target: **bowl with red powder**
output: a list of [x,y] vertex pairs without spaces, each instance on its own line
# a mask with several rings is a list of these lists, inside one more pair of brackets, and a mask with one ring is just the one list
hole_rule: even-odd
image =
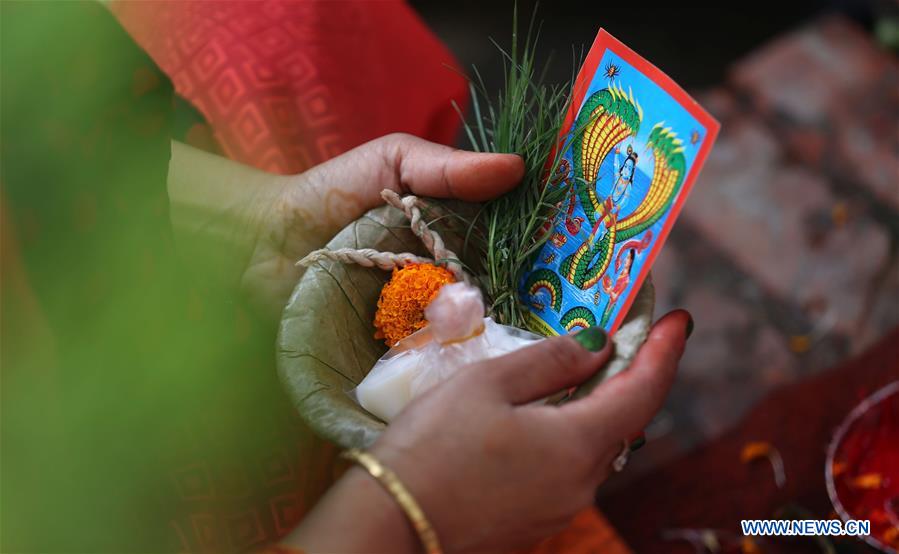
[[863,538],[866,542],[884,552],[895,553],[899,550],[899,380],[882,388],[868,397],[852,410],[837,430],[828,449],[825,473],[827,490],[836,512],[843,520],[870,520],[871,534]]

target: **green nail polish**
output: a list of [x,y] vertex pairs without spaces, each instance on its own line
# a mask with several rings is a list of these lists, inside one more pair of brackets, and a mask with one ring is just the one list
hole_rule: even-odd
[[694,321],[691,315],[689,317],[686,328],[686,338],[690,337],[693,331],[694,327]]
[[581,346],[592,352],[600,352],[606,344],[607,340],[607,336],[605,332],[601,327],[595,326],[584,329],[572,336]]

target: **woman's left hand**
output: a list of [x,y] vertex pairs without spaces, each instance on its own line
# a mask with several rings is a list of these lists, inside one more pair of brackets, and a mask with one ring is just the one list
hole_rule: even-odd
[[498,196],[514,188],[523,177],[524,161],[517,155],[468,152],[429,142],[411,135],[391,134],[371,141],[298,175],[282,176],[265,173],[174,142],[169,178],[173,222],[180,242],[185,244],[193,259],[210,259],[216,271],[239,286],[267,314],[276,318],[303,271],[294,264],[311,251],[323,247],[338,231],[370,209],[383,203],[380,193],[385,189],[431,197],[478,202]]

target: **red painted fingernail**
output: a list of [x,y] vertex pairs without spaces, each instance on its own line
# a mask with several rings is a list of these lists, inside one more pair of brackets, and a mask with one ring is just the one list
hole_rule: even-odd
[[642,432],[638,437],[630,442],[629,448],[631,452],[636,451],[643,447],[646,443],[645,435]]

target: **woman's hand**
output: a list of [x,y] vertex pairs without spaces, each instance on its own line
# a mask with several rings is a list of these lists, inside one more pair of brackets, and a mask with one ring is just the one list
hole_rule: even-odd
[[[565,527],[575,513],[593,503],[596,486],[605,480],[625,440],[641,431],[660,407],[671,384],[684,347],[690,315],[679,310],[662,318],[654,327],[630,368],[596,388],[589,396],[560,406],[535,404],[540,399],[584,382],[609,358],[611,346],[599,328],[582,331],[577,335],[553,338],[514,353],[471,366],[413,402],[402,412],[370,451],[396,473],[417,500],[434,527],[446,552],[501,552],[531,544]],[[360,548],[369,552],[398,552],[416,548],[415,536],[392,499],[358,467],[347,474],[303,525],[291,542],[312,552],[350,552]],[[368,528],[366,517],[375,523]]]
[[283,176],[266,173],[174,142],[169,175],[169,190],[172,203],[172,217],[179,245],[192,261],[206,260],[210,270],[203,273],[220,277],[229,285],[239,285],[264,312],[274,317],[278,315],[302,272],[294,263],[311,251],[324,246],[338,231],[370,209],[383,203],[380,194],[384,188],[431,197],[478,201],[488,200],[512,189],[523,177],[524,163],[518,155],[467,152],[436,144],[409,135],[393,134],[369,142],[298,175]]

